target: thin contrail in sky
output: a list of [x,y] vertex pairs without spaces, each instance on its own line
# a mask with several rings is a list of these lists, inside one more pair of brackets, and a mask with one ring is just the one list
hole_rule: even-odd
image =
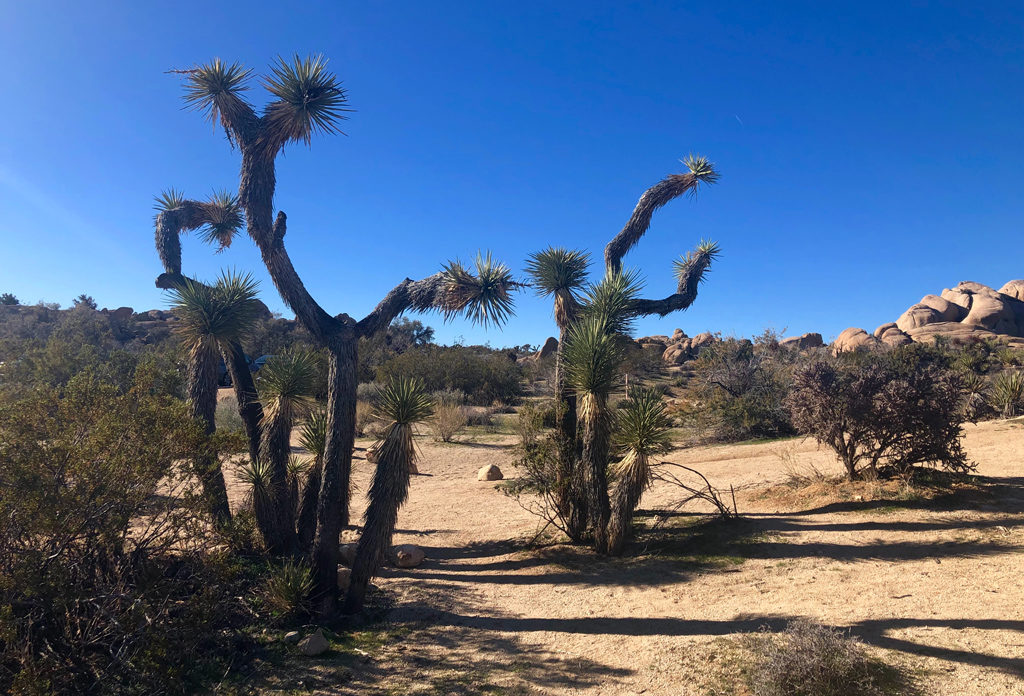
[[741,124],[739,125],[743,125],[743,123],[739,116],[735,114],[734,115],[735,119]]

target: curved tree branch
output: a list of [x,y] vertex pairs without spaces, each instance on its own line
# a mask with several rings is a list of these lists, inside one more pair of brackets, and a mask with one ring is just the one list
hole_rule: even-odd
[[416,282],[407,278],[390,291],[371,313],[358,322],[357,331],[360,337],[371,337],[378,332],[387,328],[393,320],[407,310],[424,311],[440,306],[445,286],[443,271]]
[[622,259],[631,248],[636,245],[649,228],[653,214],[658,209],[674,199],[688,192],[695,191],[702,179],[692,173],[670,175],[647,190],[640,198],[630,218],[624,227],[608,244],[605,249],[606,271],[617,274],[621,269]]
[[155,218],[155,243],[162,264],[167,274],[181,275],[181,254],[180,233],[198,229],[211,222],[207,204],[191,200],[185,200],[173,209],[161,211]]
[[257,238],[256,241],[271,278],[285,303],[295,312],[296,316],[304,326],[325,347],[341,329],[344,322],[329,315],[310,295],[293,265],[283,243],[286,230],[287,215],[280,210],[274,223],[270,245]]
[[712,262],[719,253],[717,244],[705,242],[684,256],[682,260],[676,262],[676,272],[678,281],[677,292],[661,300],[637,299],[632,303],[631,310],[635,315],[646,316],[655,314],[662,316],[688,308],[696,299],[699,287],[705,278]]

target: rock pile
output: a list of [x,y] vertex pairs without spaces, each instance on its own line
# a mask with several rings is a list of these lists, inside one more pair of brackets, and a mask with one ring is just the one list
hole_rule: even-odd
[[833,353],[873,349],[884,345],[895,346],[915,342],[932,342],[939,336],[954,340],[976,337],[1001,339],[1011,345],[1024,347],[1024,280],[1011,280],[997,291],[979,283],[968,281],[961,282],[954,289],[944,289],[940,295],[928,294],[918,303],[911,306],[894,322],[881,325],[871,335],[861,328],[850,328],[843,331],[832,344]]

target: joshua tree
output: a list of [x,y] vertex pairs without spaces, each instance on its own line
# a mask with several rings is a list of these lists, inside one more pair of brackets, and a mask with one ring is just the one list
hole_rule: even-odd
[[611,468],[615,479],[611,500],[611,517],[608,527],[608,549],[611,554],[620,554],[630,530],[634,512],[643,493],[650,484],[652,477],[651,457],[667,452],[671,447],[669,432],[672,423],[665,413],[665,405],[659,392],[648,389],[635,389],[618,417],[612,441],[623,457]]
[[[217,391],[217,367],[220,349],[239,339],[252,325],[258,315],[259,304],[256,298],[256,283],[250,276],[225,273],[212,287],[187,278],[171,289],[171,306],[180,321],[174,327],[188,348],[187,379],[188,400],[193,416],[201,422],[208,436],[214,434]],[[196,460],[196,469],[200,476],[210,510],[216,522],[222,523],[231,518],[224,478],[215,452],[203,452]]]
[[19,305],[21,303],[18,299],[14,294],[10,293],[2,293],[0,296],[0,305],[11,306]]
[[383,437],[371,447],[368,458],[376,462],[375,474],[368,493],[369,503],[364,516],[364,531],[359,541],[350,579],[350,584],[343,610],[347,613],[354,613],[362,607],[368,583],[381,565],[390,546],[399,510],[407,499],[410,475],[416,456],[412,426],[429,418],[433,410],[432,403],[419,382],[415,380],[398,379],[380,390],[377,417],[390,424]]
[[[572,390],[556,384],[556,408],[559,413],[556,486],[561,485],[560,495],[566,496],[558,510],[571,537],[581,538],[588,528],[600,552],[608,551],[608,523],[611,515],[605,470],[607,466],[612,428],[607,409],[607,396],[617,376],[618,367],[622,360],[621,340],[632,318],[656,314],[662,316],[687,308],[696,299],[698,288],[719,251],[716,243],[704,242],[675,262],[676,292],[661,300],[638,298],[635,277],[622,271],[622,258],[637,244],[649,228],[654,211],[684,193],[694,194],[702,183],[711,184],[719,178],[708,159],[692,155],[685,160],[688,173],[670,175],[643,194],[624,228],[605,247],[606,280],[592,287],[588,297],[580,304],[577,293],[586,271],[586,254],[550,248],[532,256],[527,266],[541,295],[555,295],[556,313],[564,341],[561,358],[564,378]],[[572,394],[576,395],[578,403],[572,404]]]
[[218,60],[183,71],[186,103],[204,114],[211,122],[222,126],[230,144],[241,152],[238,196],[201,202],[186,200],[180,196],[164,205],[156,221],[157,247],[166,272],[156,281],[159,286],[173,285],[181,279],[180,233],[195,229],[217,230],[212,240],[225,246],[244,225],[283,300],[292,309],[317,346],[325,350],[328,357],[327,441],[325,447],[312,556],[318,611],[331,612],[335,605],[339,532],[348,521],[349,484],[355,424],[357,352],[359,338],[371,338],[405,311],[441,310],[448,318],[461,314],[481,324],[502,323],[512,310],[511,290],[515,284],[506,266],[478,256],[475,274],[458,261],[449,263],[439,272],[422,280],[403,279],[369,315],[358,321],[346,314],[330,315],[310,296],[292,263],[285,246],[287,218],[283,211],[274,212],[276,157],[288,143],[310,143],[314,135],[335,133],[348,110],[346,93],[321,56],[302,59],[296,56],[291,62],[279,58],[262,81],[272,100],[258,113],[245,98],[253,72],[237,64],[227,64]]
[[312,396],[316,378],[316,359],[312,353],[304,351],[289,351],[269,359],[261,370],[258,388],[263,411],[262,435],[260,457],[269,467],[274,519],[267,527],[273,530],[272,538],[264,539],[269,551],[279,554],[292,553],[297,550],[295,519],[295,509],[289,489],[290,436],[297,417],[309,411],[315,404]]
[[569,250],[561,247],[550,247],[530,256],[527,262],[527,272],[531,276],[533,287],[539,296],[554,298],[554,317],[559,330],[559,341],[555,357],[554,398],[556,409],[559,454],[557,458],[555,477],[555,499],[559,514],[566,522],[565,528],[575,541],[581,540],[586,530],[587,515],[582,477],[574,475],[572,464],[576,455],[576,398],[573,392],[567,389],[563,356],[568,329],[579,313],[579,293],[585,285],[590,257],[586,252]]

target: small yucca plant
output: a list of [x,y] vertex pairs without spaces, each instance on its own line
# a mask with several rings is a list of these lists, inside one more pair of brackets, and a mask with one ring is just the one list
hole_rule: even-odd
[[304,563],[289,561],[272,569],[265,583],[264,596],[267,603],[273,610],[284,616],[292,616],[299,615],[309,612],[309,598],[313,588],[313,579],[309,568]]
[[659,392],[651,389],[636,389],[626,402],[617,419],[613,441],[623,458],[612,468],[616,483],[612,497],[612,514],[609,526],[609,552],[615,554],[620,553],[628,536],[634,512],[643,493],[650,484],[652,475],[651,458],[668,451],[671,447],[670,429],[672,424],[665,412],[665,406]]
[[1013,418],[1024,410],[1024,372],[1001,372],[993,381],[990,394],[991,404],[1004,418]]
[[238,468],[239,479],[248,488],[247,495],[247,500],[251,506],[261,538],[265,543],[273,536],[275,510],[271,471],[270,465],[264,460],[247,461]]
[[377,464],[368,494],[369,502],[364,518],[364,530],[358,545],[344,610],[350,614],[360,609],[370,580],[382,564],[387,550],[390,546],[399,510],[408,497],[410,472],[415,464],[416,452],[413,437],[413,425],[427,420],[433,413],[432,401],[419,380],[401,378],[390,383],[380,390],[377,417],[388,424],[381,439],[372,446],[368,456]]

